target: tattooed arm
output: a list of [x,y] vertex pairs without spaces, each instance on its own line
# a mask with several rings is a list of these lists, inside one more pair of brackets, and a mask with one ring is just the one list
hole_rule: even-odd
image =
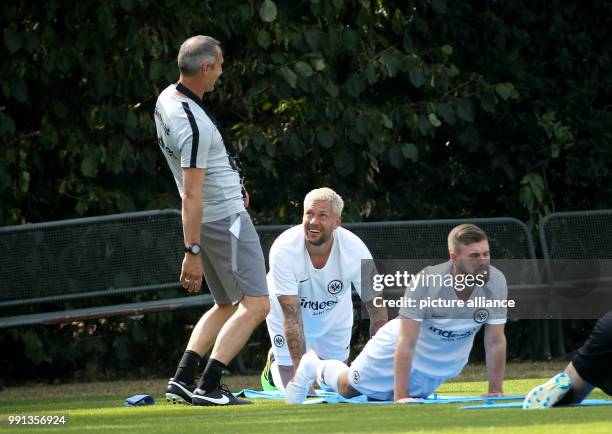
[[379,329],[387,323],[388,319],[387,310],[384,305],[377,307],[373,300],[364,303],[368,313],[370,321],[370,337],[374,336]]
[[296,369],[302,356],[305,352],[305,341],[301,309],[297,295],[277,296],[282,309],[284,317],[284,322],[285,336],[290,355],[293,363],[294,370]]

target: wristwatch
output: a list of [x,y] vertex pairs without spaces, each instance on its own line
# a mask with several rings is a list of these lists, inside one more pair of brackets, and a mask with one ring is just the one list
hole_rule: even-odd
[[193,244],[190,246],[185,246],[185,247],[184,251],[193,255],[199,255],[201,252],[201,246],[198,244]]

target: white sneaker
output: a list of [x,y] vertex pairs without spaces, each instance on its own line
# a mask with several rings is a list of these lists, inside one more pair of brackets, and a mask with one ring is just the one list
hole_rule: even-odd
[[537,386],[528,393],[523,403],[523,409],[539,409],[550,408],[563,398],[571,388],[573,382],[570,376],[565,373],[559,373],[543,384],[539,386]]
[[302,356],[294,377],[287,385],[285,389],[285,402],[288,404],[302,404],[307,397],[308,392],[313,383],[316,378],[316,370],[320,360],[314,351],[310,350]]

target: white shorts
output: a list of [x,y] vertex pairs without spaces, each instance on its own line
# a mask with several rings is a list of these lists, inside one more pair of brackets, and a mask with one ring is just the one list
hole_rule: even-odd
[[[394,356],[396,344],[396,338],[391,333],[377,333],[374,338],[370,339],[362,351],[352,363],[349,369],[349,382],[353,388],[362,394],[377,400],[393,400],[394,366]],[[409,396],[426,398],[436,390],[447,378],[433,378],[413,369],[410,374],[409,383]]]
[[[344,362],[348,359],[350,351],[350,343],[352,332],[352,326],[339,328],[328,332],[323,336],[316,338],[309,338],[305,330],[306,340],[305,344],[306,351],[313,350],[321,360],[339,360]],[[285,366],[292,366],[293,364],[288,348],[284,332],[284,326],[279,326],[277,321],[274,321],[267,318],[266,322],[276,362],[280,365]]]

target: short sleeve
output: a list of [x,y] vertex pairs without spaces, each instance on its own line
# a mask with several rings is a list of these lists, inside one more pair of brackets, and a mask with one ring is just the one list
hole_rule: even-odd
[[[505,277],[502,272],[496,269],[492,274],[490,281],[486,284],[490,293],[489,298],[496,300],[506,300],[508,296],[507,282]],[[490,310],[488,320],[484,323],[493,325],[498,324],[505,324],[507,321],[507,307],[498,307]]]
[[361,240],[357,238],[358,243],[355,244],[355,249],[351,249],[349,253],[354,261],[359,264],[355,268],[354,274],[351,281],[355,290],[363,302],[368,302],[372,300],[376,294],[370,290],[362,291],[362,276],[366,276],[371,280],[376,273],[376,268],[371,254],[368,248]]
[[[426,318],[426,309],[420,308],[420,300],[427,298],[427,287],[422,284],[424,279],[419,279],[415,286],[411,281],[405,291],[404,295],[401,300],[401,306],[399,310],[399,315],[407,319],[412,319],[420,322],[421,321]],[[427,269],[424,269],[416,275],[423,275],[427,274]]]
[[186,168],[207,168],[207,162],[211,144],[213,131],[210,125],[206,122],[199,120],[195,117],[190,105],[186,102],[182,102],[182,106],[188,121],[184,128],[180,130],[177,139],[177,143],[181,153],[181,167]]
[[298,286],[294,271],[293,262],[289,256],[287,251],[282,249],[276,249],[273,247],[270,251],[270,273],[273,292],[277,295],[298,295]]

